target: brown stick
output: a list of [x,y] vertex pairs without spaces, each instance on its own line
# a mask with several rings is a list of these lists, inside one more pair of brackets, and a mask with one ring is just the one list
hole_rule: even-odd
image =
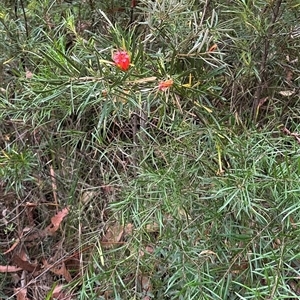
[[[267,86],[267,75],[266,68],[269,56],[270,41],[272,37],[274,29],[274,26],[277,21],[279,14],[280,9],[282,2],[282,0],[277,0],[277,2],[272,6],[274,6],[273,11],[271,22],[271,24],[267,31],[267,33],[264,42],[263,51],[261,59],[259,75],[260,81],[258,85],[254,94],[254,101],[253,110],[254,120],[256,121],[258,116],[259,110],[259,106],[260,100],[264,91]],[[268,3],[263,12],[268,14]]]

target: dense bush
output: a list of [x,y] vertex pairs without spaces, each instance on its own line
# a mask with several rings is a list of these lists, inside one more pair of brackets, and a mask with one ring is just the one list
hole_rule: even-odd
[[[15,296],[32,299],[53,299],[64,286],[60,298],[79,299],[299,299],[299,190],[298,186],[299,162],[299,65],[298,56],[300,41],[296,24],[299,17],[297,1],[183,1],[179,0],[133,1],[107,1],[19,0],[0,3],[1,77],[0,110],[0,192],[2,219],[0,226],[1,251],[0,276],[0,297],[10,299]],[[20,267],[9,275],[7,266]],[[120,61],[125,52],[131,60]]]

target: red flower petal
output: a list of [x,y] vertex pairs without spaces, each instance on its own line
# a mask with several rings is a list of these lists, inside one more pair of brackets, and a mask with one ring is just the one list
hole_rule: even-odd
[[126,51],[122,50],[118,50],[113,54],[113,58],[112,58],[117,67],[124,71],[127,71],[129,69],[130,65],[130,57],[128,53]]

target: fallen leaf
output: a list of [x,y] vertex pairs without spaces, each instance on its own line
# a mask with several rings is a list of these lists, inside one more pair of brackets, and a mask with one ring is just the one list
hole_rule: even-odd
[[126,225],[124,229],[124,233],[127,235],[132,235],[134,227],[134,225],[130,223]]
[[140,280],[138,280],[140,287],[140,289],[143,295],[143,299],[148,299],[148,293],[151,293],[152,289],[152,285],[149,277],[144,275],[139,275],[138,278]]
[[204,259],[210,259],[210,260],[213,264],[215,261],[216,256],[217,258],[217,254],[214,252],[210,250],[204,250],[200,252],[199,256],[204,257],[206,258]]
[[286,80],[290,85],[292,83],[293,77],[293,72],[289,69],[287,69],[286,74]]
[[154,223],[147,224],[146,227],[146,231],[149,233],[156,233],[160,231],[160,227],[158,223],[152,222]]
[[150,245],[148,245],[146,246],[144,251],[142,250],[140,250],[140,255],[141,257],[145,255],[145,252],[149,254],[153,254],[154,252],[154,248]]
[[24,287],[19,287],[21,288],[16,288],[15,287],[14,292],[17,297],[16,299],[19,300],[29,300],[29,298],[27,296],[27,289]]
[[[3,254],[7,254],[16,248],[16,247],[20,242],[22,239],[25,233],[26,234],[28,233],[33,229],[29,227],[25,227],[22,231],[22,234],[21,232],[20,236],[8,250],[3,253]],[[36,233],[32,235],[28,235],[24,238],[26,238],[26,241],[34,240],[36,235]],[[33,239],[29,239],[32,237],[34,236],[34,238]]]
[[295,230],[297,228],[296,224],[297,226],[297,224],[294,219],[290,216],[289,219],[290,219],[290,223]]
[[16,248],[20,241],[20,239],[17,239],[13,245],[6,251],[2,254],[7,254],[12,251]]
[[292,59],[291,60],[288,54],[286,57],[287,62],[291,64],[294,64],[298,62],[298,58]]
[[216,253],[210,250],[205,250],[201,251],[202,252],[198,255],[202,256],[207,255],[212,255],[216,256]]
[[83,204],[87,204],[89,202],[94,198],[97,196],[98,192],[94,191],[87,190],[83,192],[80,198],[80,200]]
[[187,213],[185,209],[181,208],[178,208],[178,212],[181,217],[184,217],[184,219],[189,220],[191,220],[191,216]]
[[288,90],[284,91],[280,91],[279,94],[285,97],[287,97],[291,96],[295,94],[295,90]]
[[26,71],[26,79],[31,79],[33,77],[33,73],[31,71],[27,70]]
[[110,248],[116,245],[120,244],[121,241],[124,236],[125,231],[123,226],[117,223],[115,223],[107,229],[107,230],[101,241],[101,244],[106,248]]
[[239,274],[245,270],[249,268],[249,263],[247,262],[242,263],[234,264],[231,270],[231,273],[234,274]]
[[260,108],[269,98],[270,97],[265,97],[261,99],[260,100],[258,104],[258,108]]
[[22,268],[14,266],[9,266],[7,265],[3,266],[5,265],[0,265],[0,273],[8,273],[17,272],[22,270]]
[[58,300],[70,300],[72,299],[71,295],[69,295],[65,292],[63,291],[64,285],[59,285],[55,287],[52,293],[52,297]]
[[79,253],[73,255],[65,260],[65,267],[66,267],[68,271],[72,272],[72,274],[79,274],[81,266],[80,264]]
[[70,274],[66,268],[64,262],[60,263],[57,267],[55,264],[52,265],[48,263],[44,258],[43,261],[44,268],[50,269],[50,271],[56,275],[63,276],[67,282],[71,282],[72,280],[72,278]]
[[51,219],[51,225],[45,228],[45,232],[51,235],[52,234],[57,231],[60,225],[64,218],[68,215],[69,211],[69,207],[67,207],[63,209],[54,216]]
[[299,282],[295,280],[291,280],[287,282],[289,283],[288,284],[293,291],[298,295],[300,295],[300,293]]
[[33,213],[35,208],[37,207],[37,204],[35,203],[26,202],[25,209],[25,210],[27,217],[28,222],[32,228],[35,225]]
[[30,263],[28,260],[25,260],[20,256],[16,254],[12,256],[12,262],[22,269],[23,270],[30,272],[34,272],[39,270],[40,268],[41,267],[37,264]]
[[151,245],[147,245],[145,249],[146,252],[150,254],[153,254],[154,253],[154,249]]

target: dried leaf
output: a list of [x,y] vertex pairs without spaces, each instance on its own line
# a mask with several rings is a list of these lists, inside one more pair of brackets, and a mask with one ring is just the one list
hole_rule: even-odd
[[289,218],[290,222],[290,223],[295,230],[297,228],[297,224],[294,219],[290,216]]
[[51,235],[52,234],[57,231],[60,225],[64,218],[68,215],[69,211],[69,207],[67,207],[63,209],[50,219],[52,224],[47,227],[46,226],[45,232]]
[[160,228],[159,224],[154,222],[150,224],[147,224],[146,227],[146,231],[149,233],[154,233],[159,232]]
[[288,284],[293,291],[298,295],[300,295],[300,293],[299,282],[295,280],[290,280],[289,279]]
[[79,257],[79,253],[73,255],[65,260],[64,262],[67,269],[67,270],[72,271],[73,274],[79,274],[81,266]]
[[[20,235],[20,236],[8,250],[3,253],[3,254],[7,254],[15,249],[20,242],[22,238],[24,235],[25,234],[29,232],[33,228],[27,227],[25,227]],[[26,236],[26,240],[30,240],[30,236]],[[33,240],[32,238],[31,240]]]
[[151,245],[147,245],[145,249],[146,252],[150,254],[153,254],[154,253],[154,249]]
[[26,71],[26,79],[31,79],[33,77],[33,73],[31,71],[27,70]]
[[19,300],[29,300],[29,298],[27,296],[27,290],[24,286],[24,288],[20,287],[21,288],[16,288],[14,289],[14,293],[15,293],[17,297],[16,299]]
[[65,217],[66,216],[67,216],[69,212],[69,208],[68,207],[63,209],[54,216],[51,219],[51,223],[52,223],[54,227],[58,228],[60,224]]
[[34,209],[37,207],[37,204],[35,203],[26,202],[25,206],[28,223],[30,224],[30,226],[34,227],[35,224],[33,214]]
[[187,211],[182,208],[178,208],[178,212],[180,216],[187,220],[191,220],[191,216],[186,212]]
[[134,227],[134,225],[130,223],[126,225],[124,229],[124,233],[127,235],[132,235]]
[[41,267],[37,264],[30,263],[26,258],[26,260],[20,256],[16,254],[15,254],[12,259],[12,262],[22,269],[23,270],[30,272],[34,272],[39,270],[40,268]]
[[286,57],[287,62],[291,64],[294,64],[298,62],[298,58],[297,57],[293,59],[290,58],[288,54]]
[[139,279],[138,282],[140,286],[140,289],[143,294],[144,298],[142,299],[147,299],[148,295],[148,293],[151,293],[152,289],[152,285],[149,277],[144,275],[139,275],[138,278]]
[[7,254],[12,251],[16,248],[20,241],[20,239],[17,239],[15,243],[6,251],[2,254]]
[[44,267],[48,269],[56,275],[63,276],[67,282],[71,282],[72,280],[72,278],[70,274],[66,268],[64,263],[63,262],[58,266],[57,267],[54,263],[53,265],[49,264],[45,259],[43,261]]
[[63,285],[59,285],[55,287],[52,293],[52,297],[58,300],[70,300],[72,299],[71,295],[69,295],[65,292],[63,292],[64,285],[63,287]]
[[283,133],[287,135],[293,137],[300,145],[300,134],[298,133],[296,133],[289,131],[285,126],[282,130]]
[[249,263],[247,262],[243,262],[245,263],[238,263],[233,265],[231,272],[233,274],[239,274],[245,270],[249,268]]
[[213,264],[215,261],[216,256],[217,258],[217,254],[214,252],[210,250],[204,250],[200,252],[199,256],[204,257],[205,259],[209,259]]
[[117,223],[116,223],[109,227],[102,239],[101,244],[106,248],[110,248],[116,245],[120,244],[121,241],[124,235],[125,231],[123,226]]
[[287,97],[291,96],[295,94],[295,90],[288,90],[284,91],[280,91],[279,94],[285,97]]
[[293,79],[293,73],[289,68],[286,72],[286,81],[289,83],[291,83]]
[[84,191],[81,195],[80,200],[83,204],[86,204],[90,202],[91,200],[97,196],[98,192],[89,190]]
[[22,270],[22,268],[14,266],[12,266],[4,265],[6,266],[0,265],[0,273],[10,273],[17,272]]
[[205,250],[201,251],[202,252],[198,255],[202,256],[207,255],[212,255],[216,256],[217,254],[214,252],[210,250]]
[[145,251],[141,250],[139,252],[141,257],[143,257],[145,254],[145,252],[149,254],[153,254],[154,253],[154,249],[151,245],[147,245],[145,248]]
[[261,99],[260,100],[258,104],[258,108],[260,108],[269,98],[270,97],[265,97]]

